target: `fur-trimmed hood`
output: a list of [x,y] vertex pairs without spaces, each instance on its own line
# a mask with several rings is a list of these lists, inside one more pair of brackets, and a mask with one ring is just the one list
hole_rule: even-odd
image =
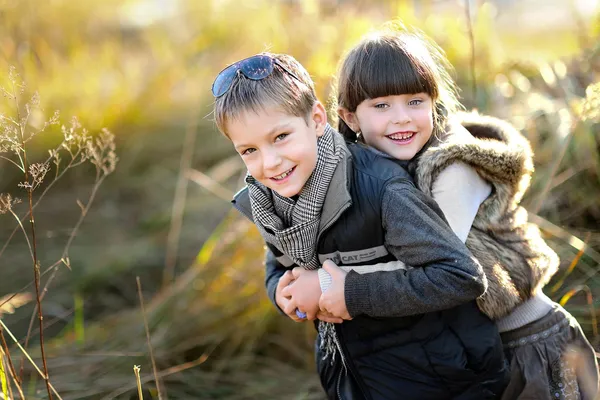
[[[484,202],[483,206],[489,209],[490,217],[501,217],[504,213],[517,207],[529,185],[534,168],[532,159],[533,155],[529,142],[510,124],[497,118],[470,113],[460,113],[452,120],[447,136],[440,145],[430,147],[420,158],[416,179],[423,190],[430,194],[433,183],[441,171],[454,162],[461,161],[475,168],[481,177],[492,184],[497,193]],[[468,132],[460,129],[461,124]]]
[[466,242],[467,246],[482,265],[488,279],[489,286],[487,291],[478,301],[480,308],[494,320],[507,315],[518,305],[530,298],[543,287],[557,270],[559,261],[554,251],[547,246],[536,225],[527,222],[527,211],[518,204],[529,186],[533,169],[532,151],[528,141],[510,124],[496,118],[470,113],[460,113],[450,122],[447,135],[439,144],[430,146],[420,157],[417,168],[416,181],[420,189],[431,196],[433,185],[440,172],[453,163],[462,162],[474,168],[478,174],[492,185],[492,194],[481,204]]

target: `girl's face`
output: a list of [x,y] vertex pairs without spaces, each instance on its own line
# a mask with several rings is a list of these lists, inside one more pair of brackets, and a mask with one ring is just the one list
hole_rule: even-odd
[[338,110],[340,115],[352,130],[356,132],[360,131],[367,144],[399,160],[410,160],[422,149],[432,135],[433,129],[433,101],[427,93],[394,95],[371,99],[367,99],[360,103],[354,113],[342,109]]

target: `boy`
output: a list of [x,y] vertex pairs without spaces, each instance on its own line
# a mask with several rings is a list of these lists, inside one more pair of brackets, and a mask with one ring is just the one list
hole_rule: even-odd
[[[304,68],[290,56],[263,53],[240,61],[222,70],[213,84],[216,124],[231,141],[248,169],[246,185],[235,197],[233,206],[256,224],[268,247],[266,284],[269,296],[276,306],[292,319],[301,321],[296,312],[302,301],[300,292],[291,297],[282,296],[283,288],[293,279],[290,270],[297,265],[313,271],[329,258],[341,265],[362,264],[374,267],[363,274],[344,273],[330,264],[326,268],[343,279],[341,287],[333,285],[327,290],[328,295],[335,294],[335,307],[344,308],[348,319],[338,324],[318,322],[320,342],[317,348],[317,366],[323,386],[330,398],[394,399],[401,395],[407,399],[491,399],[499,395],[504,387],[505,372],[499,336],[494,324],[479,312],[473,301],[485,291],[486,283],[481,267],[450,229],[436,204],[417,190],[404,170],[393,162],[377,155],[361,145],[347,143],[328,125],[324,108],[315,95],[313,83]],[[399,259],[412,267],[385,271],[377,270],[376,264]],[[469,326],[453,326],[451,321],[455,313],[470,313]],[[481,340],[471,344],[461,341],[460,329],[478,333]],[[304,310],[312,320],[318,311],[312,306]]]

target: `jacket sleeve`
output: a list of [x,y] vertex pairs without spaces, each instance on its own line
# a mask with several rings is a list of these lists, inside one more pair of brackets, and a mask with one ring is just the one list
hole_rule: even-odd
[[[452,230],[464,244],[481,203],[490,195],[491,185],[478,175],[474,169],[461,162],[456,162],[445,168],[438,176],[433,185],[432,196],[442,211]],[[406,264],[401,261],[390,261],[388,262],[369,265],[369,272],[384,270],[406,269]],[[319,269],[319,275],[322,291],[326,290],[331,284],[331,278],[326,271]],[[349,270],[362,267],[362,264],[341,268]]]
[[269,298],[276,308],[281,315],[286,315],[278,306],[275,299],[276,289],[280,279],[287,270],[282,264],[277,261],[276,257],[271,250],[266,246],[265,265],[266,272],[265,277],[265,285],[267,290],[267,294]]
[[389,252],[397,259],[414,268],[406,270],[380,271],[362,275],[352,271],[347,274],[345,285],[345,299],[347,308],[351,316],[355,317],[363,314],[374,317],[397,317],[420,314],[451,308],[475,299],[485,292],[487,282],[480,265],[449,227],[441,211],[434,201],[415,188],[400,179],[387,184],[382,195],[382,223],[385,233],[385,245]]

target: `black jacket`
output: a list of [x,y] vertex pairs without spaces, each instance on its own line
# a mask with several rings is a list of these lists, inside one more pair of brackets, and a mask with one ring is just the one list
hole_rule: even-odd
[[[345,290],[346,304],[353,319],[335,326],[347,368],[346,372],[338,356],[334,363],[324,359],[317,348],[317,364],[322,383],[330,398],[359,399],[483,399],[494,398],[504,389],[506,374],[500,339],[495,325],[477,309],[474,300],[485,291],[485,280],[480,266],[448,226],[435,202],[417,190],[406,172],[395,163],[377,155],[360,144],[348,144],[349,153],[334,175],[323,210],[317,248],[321,261],[330,257],[339,265],[374,264],[398,259],[413,267],[394,271],[375,271],[364,274],[350,272],[346,278]],[[272,301],[279,277],[291,266],[288,258],[268,242],[266,283]],[[241,190],[234,201],[236,208],[251,218],[247,191]]]

